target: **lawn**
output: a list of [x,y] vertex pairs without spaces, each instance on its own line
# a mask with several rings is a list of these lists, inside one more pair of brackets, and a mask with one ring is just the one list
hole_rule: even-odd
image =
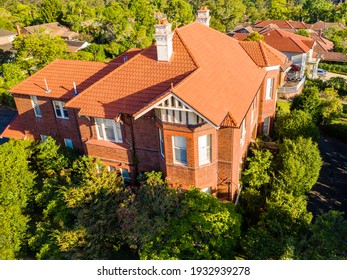
[[[281,109],[283,112],[288,113],[290,112],[290,107],[291,103],[289,101],[281,100],[277,100],[277,107]],[[347,107],[347,104],[346,105]]]

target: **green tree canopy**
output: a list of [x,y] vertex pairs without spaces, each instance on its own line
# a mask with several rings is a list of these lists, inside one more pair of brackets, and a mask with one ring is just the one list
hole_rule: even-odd
[[314,87],[308,87],[306,85],[302,93],[302,94],[295,96],[291,105],[290,110],[292,111],[297,110],[301,110],[305,112],[309,113],[312,118],[313,121],[317,124],[319,124],[321,120],[321,101],[319,95],[319,91],[317,87],[313,86]]
[[300,137],[294,140],[284,139],[282,144],[279,147],[279,152],[276,157],[277,169],[278,171],[276,175],[276,187],[285,190],[289,193],[293,193],[297,196],[307,194],[316,182],[319,176],[320,169],[322,165],[322,161],[319,150],[316,143],[312,142],[311,138],[304,138]]
[[317,141],[319,137],[319,132],[318,128],[313,120],[311,115],[307,112],[300,110],[294,110],[289,113],[283,113],[278,115],[276,119],[275,126],[275,132],[277,136],[281,140],[285,138],[292,139],[296,139],[299,137],[310,137],[314,140]]
[[67,50],[67,46],[65,41],[61,38],[57,36],[53,37],[49,34],[44,33],[44,29],[39,32],[24,36],[23,35],[17,36],[13,43],[14,46],[17,50],[16,58],[17,62],[23,69],[27,69],[29,71],[35,71],[43,67],[54,60],[62,57]]
[[40,6],[39,12],[41,21],[44,23],[47,23],[56,22],[60,20],[62,16],[62,5],[60,0],[43,0]]
[[28,161],[30,154],[30,148],[31,142],[27,141],[11,141],[0,146],[0,259],[15,259],[24,242],[30,218],[26,213],[26,207],[32,193],[32,189],[34,184],[35,174],[29,170]]
[[260,41],[265,42],[264,36],[263,35],[258,33],[259,32],[255,32],[248,34],[245,40],[246,41]]
[[220,203],[216,198],[197,189],[193,189],[184,192],[170,187],[160,179],[160,175],[151,173],[140,189],[130,207],[124,215],[124,220],[123,224],[131,246],[138,249],[141,259],[231,259],[235,253],[235,248],[240,232],[240,217],[235,211],[234,205],[227,203]]
[[330,124],[333,119],[338,117],[342,114],[343,110],[343,107],[336,90],[333,88],[326,88],[322,94],[321,95],[322,101],[321,105],[322,109],[322,124]]

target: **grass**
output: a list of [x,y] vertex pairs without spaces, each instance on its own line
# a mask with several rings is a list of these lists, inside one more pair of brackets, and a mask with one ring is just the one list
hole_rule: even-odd
[[[280,110],[286,113],[289,113],[290,111],[290,107],[291,103],[288,101],[281,100],[277,100],[277,107],[281,109]],[[347,104],[346,105],[347,107]]]

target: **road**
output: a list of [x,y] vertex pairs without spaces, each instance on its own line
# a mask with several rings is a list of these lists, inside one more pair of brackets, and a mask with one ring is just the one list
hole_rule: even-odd
[[321,136],[319,142],[319,146],[324,163],[318,180],[309,195],[308,206],[308,210],[312,212],[315,215],[321,214],[331,210],[345,211],[345,216],[347,219],[347,145],[321,132]]
[[[16,114],[17,112],[14,110],[1,107],[1,104],[0,107],[0,132],[1,134],[6,127],[12,120]],[[7,141],[9,139],[5,138],[0,138],[0,144],[1,144]]]

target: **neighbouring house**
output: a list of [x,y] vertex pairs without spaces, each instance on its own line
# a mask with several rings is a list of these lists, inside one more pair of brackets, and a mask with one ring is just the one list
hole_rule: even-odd
[[254,31],[259,32],[265,28],[269,26],[274,25],[278,27],[279,29],[290,32],[294,33],[301,29],[310,29],[311,25],[304,22],[295,21],[289,20],[257,20],[254,25],[253,28]]
[[75,52],[79,50],[81,50],[89,46],[90,45],[88,42],[80,41],[79,38],[80,37],[79,33],[71,31],[68,27],[64,26],[57,22],[52,22],[54,23],[49,23],[32,26],[23,27],[22,29],[18,28],[18,33],[21,34],[32,34],[39,31],[44,30],[47,34],[51,34],[53,36],[58,36],[62,38],[66,41],[68,49],[68,52]]
[[340,28],[340,29],[344,29],[345,28],[343,24],[336,22],[331,22],[317,21],[317,22],[311,25],[310,28],[312,30],[318,33],[321,32],[321,33],[328,29],[329,28],[334,26]]
[[[315,41],[310,38],[302,36],[276,28],[277,29],[266,29],[261,33],[264,37],[266,44],[286,55],[286,56],[292,63],[291,67],[285,70],[285,83],[279,90],[279,97],[284,98],[291,98],[301,92],[303,88],[307,74],[309,78],[317,78],[317,71],[320,58],[314,51]],[[247,38],[247,34],[241,34],[235,33],[231,37],[242,41]]]
[[204,191],[220,195],[230,190],[230,198],[234,200],[239,191],[241,170],[249,145],[256,137],[270,132],[274,118],[278,88],[281,84],[281,70],[287,62],[286,56],[265,44],[257,42],[240,42],[209,27],[209,10],[201,9],[195,22],[172,31],[168,20],[160,20],[155,27],[155,44],[143,50],[130,50],[107,64],[99,62],[56,60],[10,90],[14,97],[18,111],[18,117],[3,131],[2,136],[11,138],[43,140],[49,135],[69,147],[78,149],[88,155],[101,159],[110,171],[115,169],[125,179],[134,181],[139,173],[154,170],[161,171],[173,186],[185,188],[195,186]]
[[17,33],[10,31],[2,29],[0,29],[0,49],[4,51],[7,51],[11,50],[12,46],[12,43],[17,35]]

